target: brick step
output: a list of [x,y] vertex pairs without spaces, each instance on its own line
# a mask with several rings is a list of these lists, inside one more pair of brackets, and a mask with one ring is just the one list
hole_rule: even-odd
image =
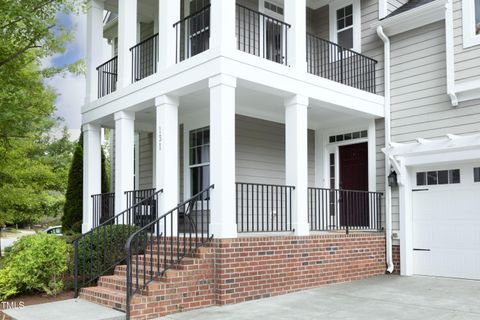
[[[188,274],[189,270],[170,268],[166,272],[162,272],[163,269],[160,269],[160,273],[158,273],[158,269],[154,269],[152,274],[155,279],[162,282],[171,282],[171,279],[182,277]],[[115,267],[114,276],[126,277],[127,265],[119,265]],[[138,276],[143,278],[145,271],[142,264],[138,269]],[[147,277],[149,277],[151,270],[148,266],[146,270],[147,274]],[[137,269],[135,267],[132,271],[134,277],[136,277],[136,273]]]
[[119,291],[112,289],[98,286],[96,287],[81,288],[79,297],[82,299],[105,306],[124,312],[126,309],[126,292]]
[[[126,286],[127,281],[125,276],[118,276],[114,275],[112,276],[103,276],[99,278],[97,285],[100,287],[109,289],[124,293],[126,292],[127,284]],[[159,281],[151,281],[144,290],[140,293],[145,296],[149,295],[149,293],[155,292],[157,295],[159,291],[164,291],[166,288],[166,284]],[[136,288],[136,276],[132,279],[133,281],[133,287]],[[143,287],[143,278],[139,278],[138,281]]]
[[[144,254],[132,256],[132,263],[141,265],[145,262],[148,266],[152,262],[155,268],[159,263],[162,267],[166,260],[169,264],[172,260],[170,259],[172,258],[174,263],[177,263],[178,259],[176,254],[172,256],[167,254],[166,259],[163,254],[152,253],[148,252],[145,255]],[[180,263],[184,265],[189,265],[197,263],[200,261],[200,258],[190,256],[186,256],[180,259]]]
[[180,246],[179,249],[175,243],[172,249],[169,243],[166,248],[162,245],[158,246],[155,243],[152,247],[148,246],[144,252],[157,254],[158,251],[161,255],[165,252],[168,254],[172,253],[176,255],[178,251],[179,252],[183,254],[184,253],[185,253],[189,256],[200,257],[198,258],[203,257],[203,255],[208,253],[211,251],[209,247],[208,246],[204,246],[190,249],[188,245],[185,247],[185,251],[183,246]]

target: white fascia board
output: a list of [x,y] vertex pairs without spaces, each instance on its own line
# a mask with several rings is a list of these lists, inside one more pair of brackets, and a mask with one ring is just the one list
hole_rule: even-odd
[[339,106],[343,109],[338,111],[369,118],[384,118],[384,100],[382,96],[367,92],[307,73],[299,72],[294,68],[289,68],[274,62],[239,51],[230,52],[227,56],[223,56],[213,50],[209,50],[177,65],[172,66],[136,83],[130,85],[92,102],[82,107],[82,122],[87,123],[109,115],[118,111],[129,109],[135,111],[142,110],[141,103],[161,95],[168,94],[182,95],[200,88],[211,77],[218,74],[227,74],[237,78],[274,91],[281,95],[299,94],[320,101]]
[[378,26],[382,26],[385,33],[389,36],[396,35],[411,30],[445,19],[445,10],[446,0],[437,0],[418,7],[372,24],[371,28],[376,30]]
[[458,101],[465,101],[477,99],[480,99],[480,79],[476,79],[469,81],[455,84],[455,92],[457,95]]

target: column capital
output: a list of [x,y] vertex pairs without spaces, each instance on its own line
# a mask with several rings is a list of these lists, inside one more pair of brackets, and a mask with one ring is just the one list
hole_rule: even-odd
[[101,127],[100,125],[93,123],[82,124],[82,132],[96,131],[100,131]]
[[164,105],[174,105],[178,106],[179,104],[179,98],[178,96],[168,95],[162,95],[155,98],[155,106],[158,107]]
[[309,97],[297,94],[296,95],[285,97],[284,102],[284,103],[286,107],[295,105],[299,105],[306,106],[308,107],[309,103]]
[[228,86],[234,88],[236,88],[237,84],[237,78],[226,74],[219,74],[210,78],[209,79],[209,88],[213,88],[221,85]]
[[123,119],[130,120],[135,120],[135,113],[130,111],[119,111],[114,114],[114,119],[115,121]]

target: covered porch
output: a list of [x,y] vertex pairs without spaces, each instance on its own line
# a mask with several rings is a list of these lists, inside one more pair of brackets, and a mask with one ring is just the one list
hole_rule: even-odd
[[[112,169],[111,194],[102,195],[89,190],[86,195],[85,230],[95,227],[121,212],[153,196],[156,201],[149,201],[129,223],[145,225],[183,203],[174,222],[179,233],[189,229],[186,224],[193,224],[202,232],[221,238],[234,238],[241,234],[272,233],[306,235],[313,232],[348,232],[352,230],[382,230],[382,194],[377,191],[377,152],[381,146],[381,127],[376,125],[377,115],[351,109],[299,95],[293,95],[283,91],[264,88],[247,81],[224,75],[220,75],[203,82],[187,93],[159,97],[145,102],[130,111],[121,111],[103,118],[98,124],[85,126],[86,143],[98,143],[94,133],[102,126],[115,130],[111,140]],[[97,166],[90,148],[86,149],[86,165]],[[94,182],[98,176],[86,174],[89,181]]]

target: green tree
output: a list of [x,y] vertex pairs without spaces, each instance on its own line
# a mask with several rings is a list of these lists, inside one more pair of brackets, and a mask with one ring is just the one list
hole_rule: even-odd
[[[83,135],[81,134],[76,145],[68,177],[68,184],[65,199],[64,212],[62,218],[62,226],[65,231],[80,232],[83,219]],[[106,158],[102,148],[101,159],[101,192],[104,193],[108,192],[108,180],[109,180],[106,168]]]

